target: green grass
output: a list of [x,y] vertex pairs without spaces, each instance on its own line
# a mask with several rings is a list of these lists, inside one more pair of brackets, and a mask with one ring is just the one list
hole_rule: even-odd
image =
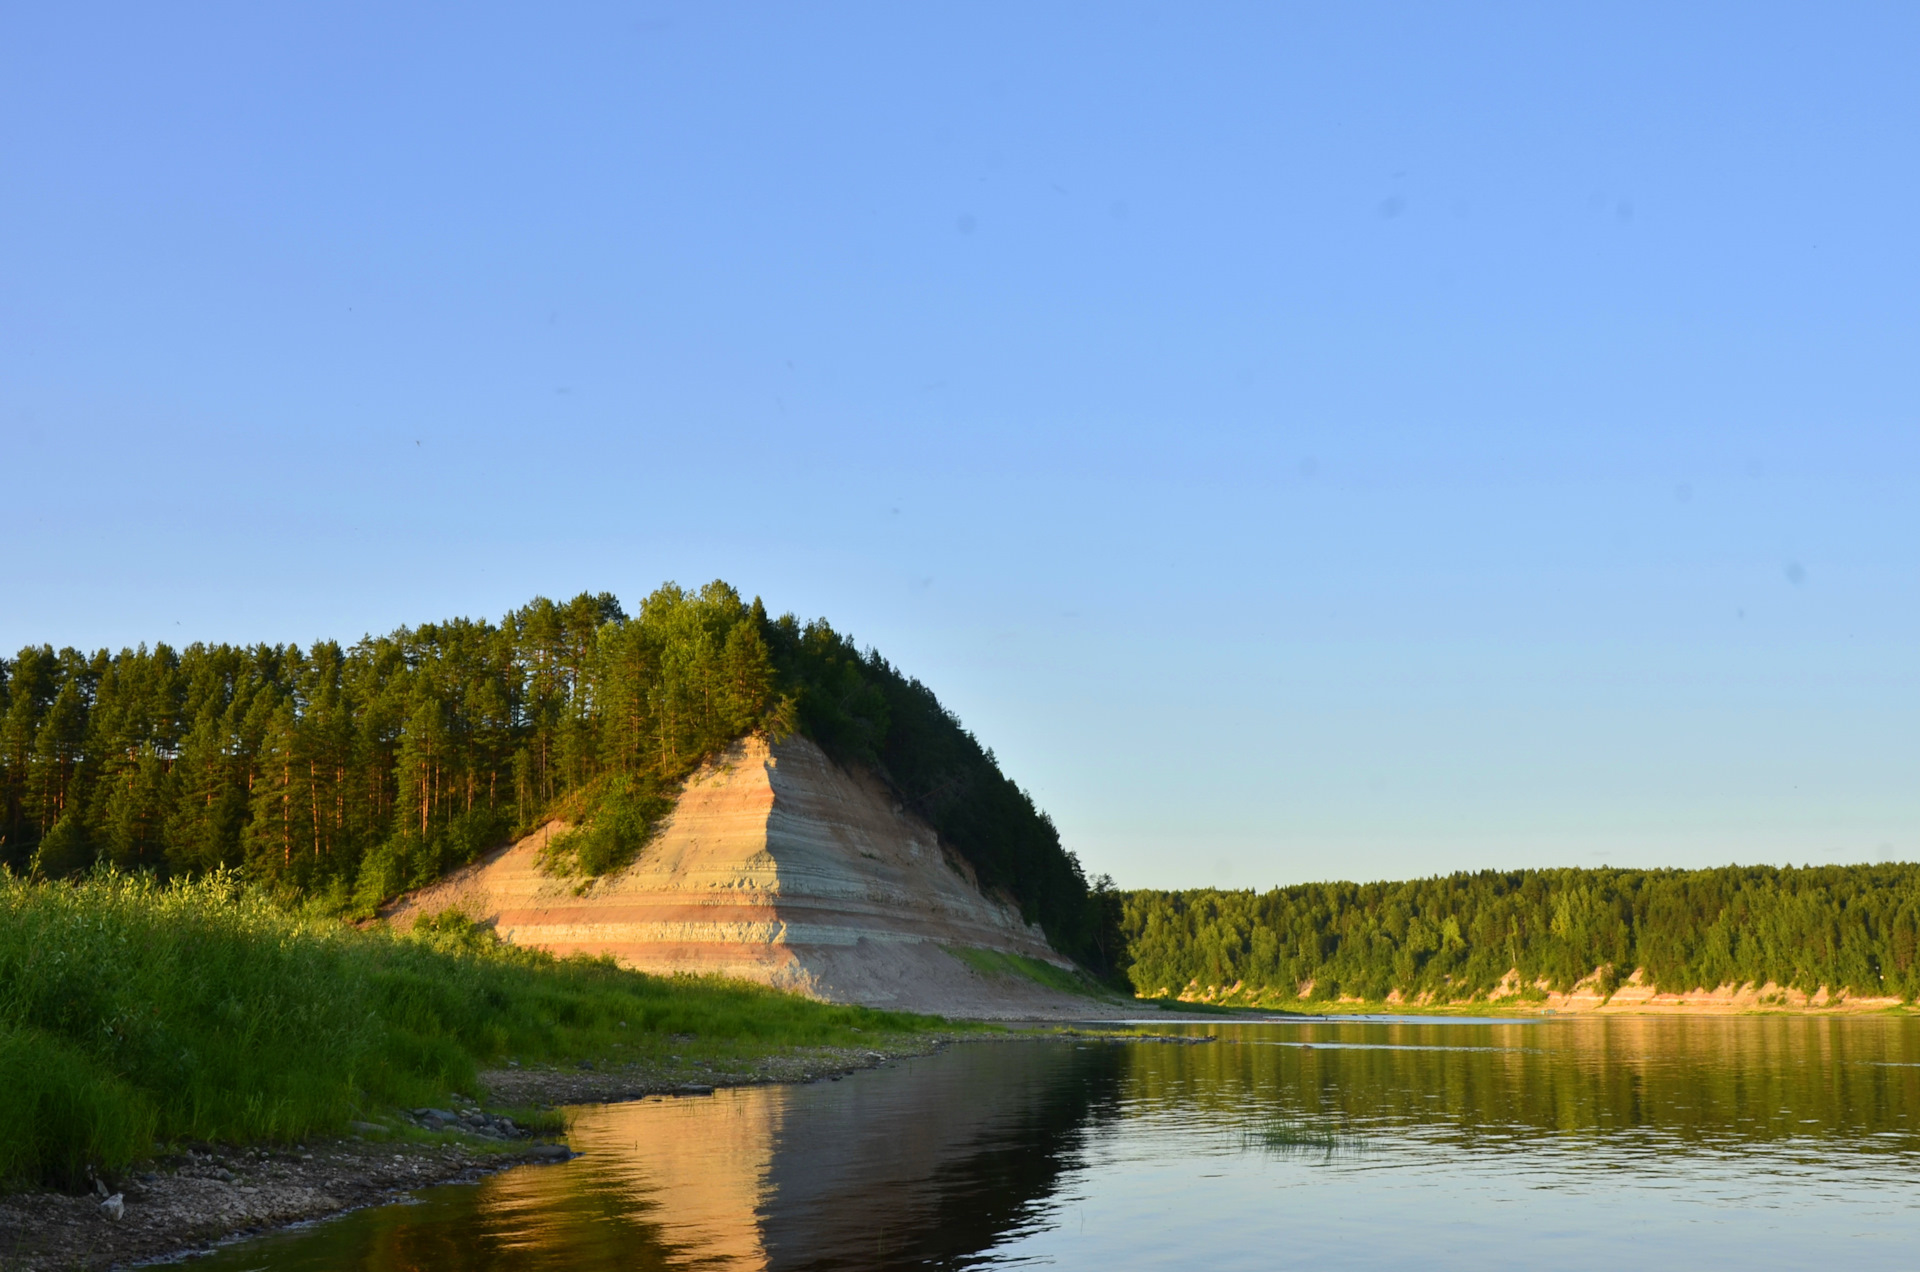
[[586,1059],[733,1059],[798,1046],[866,1046],[881,1036],[947,1026],[931,1018],[822,1004],[735,981],[651,977],[582,958],[566,960],[500,943],[456,915],[404,935],[297,917],[225,876],[165,886],[137,877],[101,874],[73,883],[29,883],[0,871],[0,1185],[79,1184],[89,1167],[112,1171],[178,1140],[289,1141],[331,1132],[395,1106],[438,1103],[452,1092],[475,1092],[479,1068],[509,1057],[531,1064]]
[[974,947],[946,946],[948,952],[974,970],[986,976],[1028,980],[1057,991],[1080,996],[1114,997],[1113,992],[1084,975],[1029,956]]

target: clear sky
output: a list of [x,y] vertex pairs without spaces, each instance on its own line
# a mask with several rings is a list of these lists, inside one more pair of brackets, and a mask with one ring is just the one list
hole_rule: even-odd
[[11,4],[0,27],[0,646],[338,638],[603,588],[633,603],[658,583],[723,577],[777,609],[824,616],[932,685],[1057,819],[1070,848],[1126,885],[1250,885],[1499,866],[1915,859],[1920,839],[1920,6],[1883,5],[524,5],[101,5]]

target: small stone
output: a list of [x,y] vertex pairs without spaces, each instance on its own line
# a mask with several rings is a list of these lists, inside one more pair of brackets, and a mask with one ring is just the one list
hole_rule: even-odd
[[115,1193],[101,1202],[99,1208],[105,1218],[116,1221],[124,1218],[125,1208],[123,1195],[119,1193]]

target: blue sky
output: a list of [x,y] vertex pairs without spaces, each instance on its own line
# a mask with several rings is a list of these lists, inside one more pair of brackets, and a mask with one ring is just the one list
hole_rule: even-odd
[[934,687],[1056,818],[1085,863],[1130,885],[1249,885],[1530,865],[1913,859],[1920,851],[1920,93],[1912,6],[1132,6],[180,6],[12,6],[0,32],[0,646],[342,638],[456,614],[496,616],[531,597],[725,579],[777,609],[824,615]]

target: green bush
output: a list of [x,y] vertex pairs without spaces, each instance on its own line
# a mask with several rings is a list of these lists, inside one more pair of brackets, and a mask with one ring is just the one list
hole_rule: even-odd
[[75,817],[70,813],[60,817],[41,840],[32,860],[33,871],[43,877],[59,878],[84,870],[94,859],[83,828]]
[[631,864],[638,856],[654,829],[674,804],[655,781],[619,774],[603,779],[587,792],[581,826],[550,838],[542,854],[544,865],[558,873],[597,877]]

